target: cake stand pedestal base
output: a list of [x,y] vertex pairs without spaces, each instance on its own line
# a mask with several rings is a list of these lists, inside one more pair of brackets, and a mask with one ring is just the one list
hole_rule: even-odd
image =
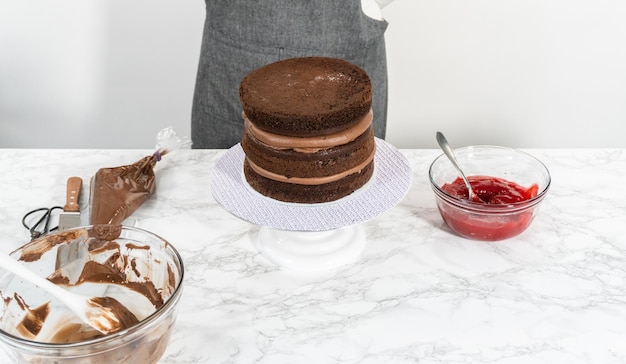
[[256,242],[256,246],[263,256],[272,263],[282,268],[295,271],[318,271],[334,269],[344,265],[354,263],[360,256],[365,246],[365,233],[363,228],[360,224],[347,227],[325,231],[293,231],[279,230],[261,226]]

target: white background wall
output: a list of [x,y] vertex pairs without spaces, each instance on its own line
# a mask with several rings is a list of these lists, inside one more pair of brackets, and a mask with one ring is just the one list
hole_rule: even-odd
[[[387,33],[390,85],[390,102],[387,140],[402,148],[435,148],[435,130],[444,131],[454,146],[473,144],[496,144],[520,147],[626,147],[626,1],[619,0],[396,0],[382,11],[390,24]],[[40,0],[0,0],[0,147],[73,148],[153,148],[156,132],[171,124],[181,135],[189,135],[191,104],[204,15],[204,0],[137,0],[120,2],[100,0],[66,0],[51,2]]]

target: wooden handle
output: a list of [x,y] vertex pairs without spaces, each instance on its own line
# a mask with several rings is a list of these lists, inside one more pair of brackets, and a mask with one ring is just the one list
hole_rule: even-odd
[[66,202],[63,209],[66,212],[80,212],[79,199],[82,186],[82,179],[79,177],[70,177],[67,181],[67,185]]

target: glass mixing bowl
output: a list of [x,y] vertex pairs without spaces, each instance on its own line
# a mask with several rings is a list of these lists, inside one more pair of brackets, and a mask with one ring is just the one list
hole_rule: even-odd
[[495,241],[511,238],[520,234],[529,227],[535,216],[538,207],[547,194],[551,181],[550,173],[544,164],[532,155],[515,149],[497,146],[470,146],[454,150],[457,159],[466,176],[483,176],[501,178],[515,183],[524,187],[537,186],[537,193],[534,197],[520,202],[501,204],[490,204],[479,202],[474,202],[456,197],[443,189],[444,184],[450,184],[458,177],[458,173],[446,156],[442,154],[433,161],[429,169],[429,175],[431,186],[434,192],[438,209],[445,223],[456,233],[467,238],[486,241]]
[[178,303],[181,297],[184,270],[182,259],[174,247],[159,236],[139,228],[105,225],[81,227],[54,233],[35,240],[14,251],[11,255],[40,275],[74,292],[97,297],[108,296],[117,299],[137,316],[139,323],[115,333],[103,335],[84,324],[66,307],[44,291],[0,268],[0,291],[3,301],[0,311],[0,349],[4,352],[3,363],[143,363],[156,363],[161,357],[167,346],[176,319]]

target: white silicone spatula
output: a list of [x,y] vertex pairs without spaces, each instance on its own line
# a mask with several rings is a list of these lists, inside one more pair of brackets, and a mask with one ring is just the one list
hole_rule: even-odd
[[25,266],[5,253],[0,253],[0,266],[4,269],[34,284],[52,295],[64,304],[84,322],[90,326],[104,334],[112,333],[130,326],[138,321],[132,312],[112,297],[89,297],[73,293],[36,274]]

